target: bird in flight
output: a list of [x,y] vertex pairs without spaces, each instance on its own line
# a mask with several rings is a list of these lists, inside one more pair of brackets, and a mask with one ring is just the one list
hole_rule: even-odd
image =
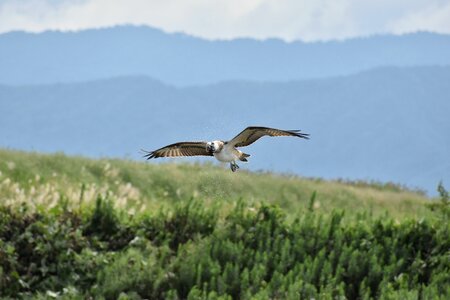
[[247,146],[253,143],[264,136],[269,136],[273,137],[278,136],[291,136],[305,139],[309,139],[309,134],[301,133],[300,130],[282,130],[273,128],[250,126],[245,129],[232,139],[228,141],[216,140],[209,142],[181,142],[172,144],[153,151],[143,151],[147,154],[143,156],[148,160],[153,158],[166,157],[195,156],[213,156],[218,160],[222,162],[229,162],[231,170],[235,172],[239,167],[235,161],[242,161],[247,162],[247,157],[251,156],[235,148]]

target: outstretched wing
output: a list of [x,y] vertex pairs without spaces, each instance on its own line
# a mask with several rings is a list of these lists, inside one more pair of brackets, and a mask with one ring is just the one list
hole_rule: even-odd
[[309,139],[309,134],[301,133],[300,130],[283,130],[271,128],[263,127],[259,127],[251,126],[253,127],[248,127],[231,140],[228,143],[236,147],[240,147],[247,146],[253,143],[263,136],[272,136],[270,137],[279,136],[293,136],[302,138]]
[[192,156],[213,156],[213,153],[208,151],[206,146],[207,146],[206,142],[178,142],[180,143],[175,143],[156,150],[151,152],[145,151],[144,157],[148,159],[163,157],[169,157]]

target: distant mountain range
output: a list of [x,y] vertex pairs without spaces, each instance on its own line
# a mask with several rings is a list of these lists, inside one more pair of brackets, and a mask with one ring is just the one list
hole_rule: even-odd
[[227,80],[284,81],[346,75],[382,66],[450,65],[450,36],[430,33],[418,33],[400,36],[385,35],[339,41],[308,43],[298,41],[289,43],[275,39],[264,40],[240,39],[225,41],[211,41],[193,37],[183,34],[169,34],[154,28],[144,27],[123,26],[106,29],[90,30],[75,32],[47,32],[36,34],[20,32],[13,32],[0,35],[0,83],[14,85],[85,81],[121,76],[146,75],[172,85],[183,86],[209,84]]
[[[77,83],[34,86],[0,86],[0,146],[49,152],[60,151],[91,156],[114,156],[141,159],[140,148],[151,150],[176,141],[191,140],[229,139],[248,125],[262,125],[290,129],[302,129],[313,137],[308,141],[290,138],[263,139],[245,150],[252,155],[248,165],[242,164],[241,169],[268,170],[329,178],[365,179],[397,182],[434,192],[438,182],[450,183],[450,67],[384,67],[353,75],[322,79],[301,80],[277,83],[273,82],[232,81],[193,87],[178,88],[144,76],[125,77]],[[179,35],[171,37],[180,41],[206,43]],[[41,36],[25,35],[29,38],[58,37],[58,33],[48,33]],[[293,46],[277,41],[266,41],[275,45]],[[61,53],[59,59],[69,64],[70,60]],[[104,72],[91,66],[85,69],[94,72]],[[50,80],[50,76],[42,79],[35,73],[36,80]],[[259,43],[254,41],[239,41],[255,45]],[[408,38],[431,37],[418,35]],[[95,46],[82,43],[86,48]],[[84,33],[95,35],[96,31]],[[28,58],[37,65],[35,59]],[[91,49],[96,53],[100,49]],[[344,45],[336,43],[336,47]]]

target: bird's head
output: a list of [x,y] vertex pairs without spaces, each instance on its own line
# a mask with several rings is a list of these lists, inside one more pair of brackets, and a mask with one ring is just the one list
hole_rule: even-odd
[[212,142],[208,142],[206,147],[208,152],[213,153],[220,151],[223,145],[223,142],[219,141],[210,141]]

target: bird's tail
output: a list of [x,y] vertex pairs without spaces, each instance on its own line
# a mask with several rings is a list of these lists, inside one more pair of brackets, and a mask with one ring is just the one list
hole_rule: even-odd
[[245,159],[251,155],[242,152],[239,158],[239,160],[246,162],[249,160]]

